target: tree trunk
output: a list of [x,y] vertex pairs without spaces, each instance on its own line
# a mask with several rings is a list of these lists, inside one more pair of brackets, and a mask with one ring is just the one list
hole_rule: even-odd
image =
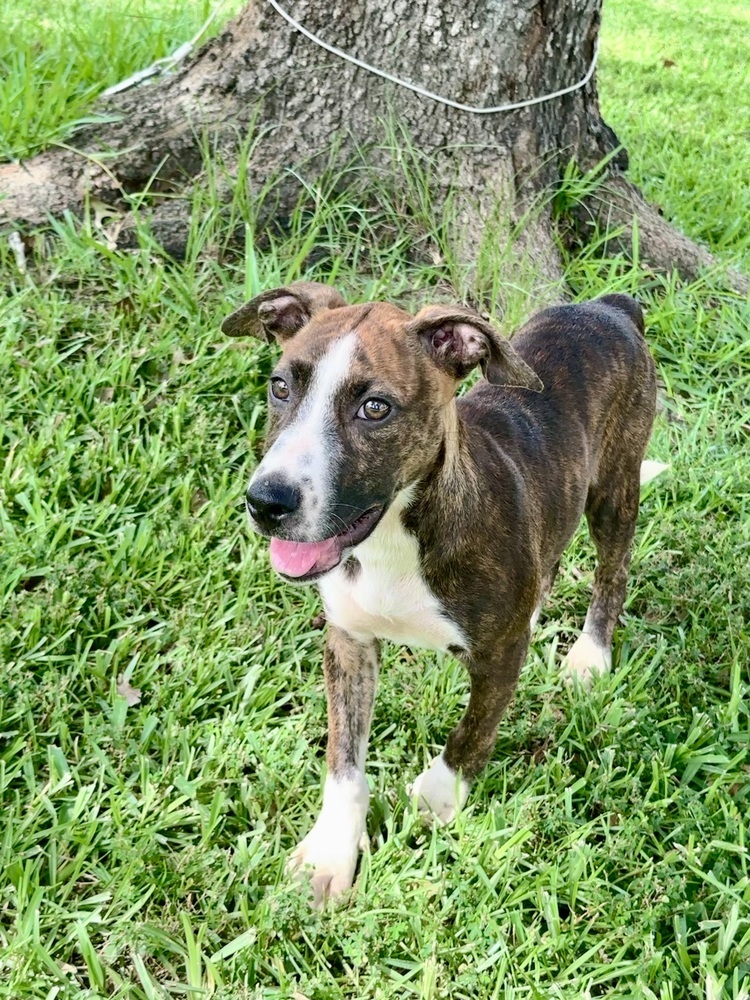
[[[229,162],[236,161],[242,140],[251,130],[256,139],[247,166],[249,184],[258,191],[271,176],[289,167],[310,180],[331,162],[333,146],[340,165],[364,148],[373,167],[389,168],[386,121],[397,120],[416,148],[431,158],[438,197],[452,189],[467,256],[480,238],[491,209],[499,199],[507,219],[518,219],[534,195],[554,183],[571,157],[586,170],[610,154],[609,175],[616,175],[628,165],[615,135],[600,116],[595,76],[585,87],[567,95],[509,113],[471,114],[416,94],[335,57],[291,27],[266,0],[252,0],[224,32],[206,45],[172,77],[122,93],[99,107],[113,122],[85,127],[74,136],[75,148],[54,148],[25,163],[0,166],[0,211],[6,222],[40,224],[50,215],[79,210],[87,196],[115,206],[127,203],[127,196],[147,188],[153,193],[178,191],[203,168],[202,141],[206,135]],[[593,58],[598,32],[601,0],[402,0],[389,5],[363,0],[325,4],[318,0],[287,0],[290,13],[316,35],[364,61],[459,102],[480,107],[518,101],[563,89],[583,78]],[[525,235],[527,250],[550,278],[559,275],[559,260],[548,217],[533,219]],[[157,207],[153,221],[158,235],[177,251],[186,226],[171,201]],[[689,277],[711,258],[697,248],[693,258],[685,247],[674,263]],[[654,266],[671,269],[667,223],[654,245]],[[282,191],[280,211],[288,209],[298,193],[290,182]],[[624,223],[648,207],[633,194]]]

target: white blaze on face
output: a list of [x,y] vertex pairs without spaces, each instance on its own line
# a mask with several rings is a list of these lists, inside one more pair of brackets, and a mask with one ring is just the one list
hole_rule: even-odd
[[256,470],[251,481],[279,474],[299,489],[302,495],[302,510],[304,518],[298,529],[301,535],[320,535],[328,530],[325,513],[328,507],[334,478],[334,465],[339,451],[336,436],[334,403],[338,391],[347,378],[356,346],[356,333],[350,332],[332,343],[316,365],[305,397],[292,423],[282,431]]

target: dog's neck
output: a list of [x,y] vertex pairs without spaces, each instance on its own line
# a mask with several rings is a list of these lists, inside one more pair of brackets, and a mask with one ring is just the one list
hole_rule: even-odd
[[462,424],[455,398],[454,396],[445,407],[443,425],[444,429],[443,446],[443,459],[439,474],[452,480],[461,470],[462,446],[465,447]]
[[443,436],[432,463],[414,483],[409,492],[409,504],[403,508],[402,518],[408,529],[420,536],[432,536],[433,532],[441,535],[440,548],[447,553],[453,540],[458,540],[462,529],[458,526],[472,519],[478,493],[478,476],[476,463],[472,454],[470,430],[462,418],[454,397],[445,407],[443,423]]
[[426,490],[461,499],[473,492],[476,482],[476,469],[471,450],[470,434],[457,405],[457,401],[454,397],[446,406],[444,412],[442,445],[432,467],[422,481],[423,486]]

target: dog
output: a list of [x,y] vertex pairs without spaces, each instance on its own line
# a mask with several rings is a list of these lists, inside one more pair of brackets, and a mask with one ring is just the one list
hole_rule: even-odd
[[[352,886],[370,798],[364,768],[377,679],[380,640],[448,652],[464,662],[471,680],[467,710],[440,753],[410,787],[420,809],[447,824],[467,800],[470,784],[492,755],[500,719],[513,694],[542,605],[554,581],[564,549],[585,513],[598,558],[591,601],[582,632],[567,655],[566,672],[583,680],[610,668],[613,633],[623,605],[639,502],[639,472],[655,415],[656,377],[639,304],[627,295],[612,294],[581,304],[555,306],[538,313],[508,341],[478,314],[462,306],[430,305],[413,315],[383,301],[349,306],[336,289],[307,281],[261,293],[223,321],[224,333],[279,341],[283,352],[269,380],[269,428],[264,455],[247,487],[246,504],[251,527],[270,539],[270,563],[285,580],[318,585],[328,621],[324,663],[328,710],[327,773],[320,816],[290,858],[292,869],[311,872],[315,906]],[[485,377],[457,399],[458,384],[478,365]]]

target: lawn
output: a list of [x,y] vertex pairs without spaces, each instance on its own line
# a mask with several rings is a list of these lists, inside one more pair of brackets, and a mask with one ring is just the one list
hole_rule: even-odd
[[[453,828],[425,827],[404,792],[456,722],[467,694],[463,671],[451,658],[387,648],[372,736],[370,840],[353,893],[339,909],[311,914],[306,892],[284,876],[285,854],[309,828],[319,802],[325,747],[325,707],[315,593],[283,586],[271,574],[265,546],[249,535],[239,502],[262,438],[267,348],[222,339],[217,324],[248,289],[298,277],[313,245],[318,263],[304,273],[335,280],[351,299],[417,293],[456,279],[448,259],[420,266],[409,251],[421,230],[386,196],[378,216],[342,195],[316,191],[285,234],[260,246],[252,238],[256,208],[237,191],[229,221],[216,217],[209,182],[196,200],[193,238],[185,264],[167,266],[144,231],[140,251],[113,253],[94,224],[57,223],[54,240],[37,239],[27,274],[20,273],[6,240],[0,241],[0,607],[0,996],[20,1000],[183,997],[387,1000],[591,998],[746,1000],[750,991],[750,448],[750,309],[709,276],[692,286],[586,252],[567,260],[567,278],[580,298],[618,289],[637,293],[648,309],[648,334],[664,388],[649,457],[671,462],[670,472],[645,488],[629,593],[612,673],[587,692],[563,686],[558,663],[585,615],[594,562],[584,531],[570,548],[490,764]],[[630,149],[633,175],[682,227],[731,262],[750,269],[749,8],[747,3],[606,0],[600,85],[607,118]],[[126,2],[7,0],[0,18],[0,151],[9,157],[66,136],[71,121],[88,115],[95,82],[107,85],[171,50],[200,27],[211,5]],[[228,234],[244,221],[248,253],[222,252]],[[534,308],[530,289],[516,288],[514,314]]]

